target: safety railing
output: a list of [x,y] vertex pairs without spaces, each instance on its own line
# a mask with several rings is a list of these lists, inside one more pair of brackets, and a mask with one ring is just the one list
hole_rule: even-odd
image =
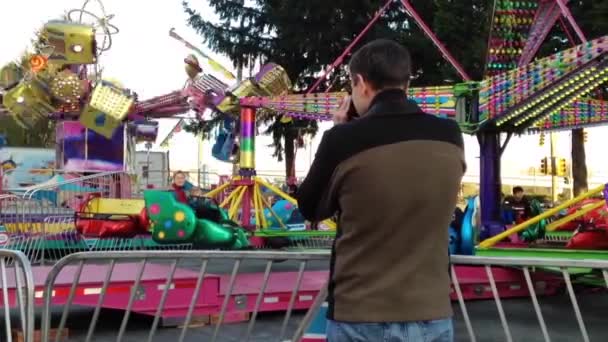
[[[104,197],[129,197],[131,192],[130,189],[124,189],[129,187],[129,175],[123,171],[113,171],[109,172],[103,172],[82,176],[77,176],[71,179],[65,178],[57,182],[37,185],[29,188],[23,193],[23,197],[27,199],[34,199],[40,192],[47,191],[58,191],[73,192],[77,193],[82,192],[101,192]],[[73,172],[72,174],[78,175],[81,173]]]
[[[18,251],[13,251],[5,249],[0,249],[0,285],[2,290],[0,300],[0,308],[2,311],[4,332],[0,332],[0,340],[9,342],[16,341],[33,342],[35,318],[34,313],[34,290],[35,286],[32,268],[25,255]],[[15,322],[14,311],[18,317]]]
[[41,228],[34,226],[37,224],[30,219],[24,220],[24,213],[36,208],[37,204],[31,201],[26,201],[23,197],[12,194],[0,195],[0,248],[22,251],[30,261],[37,260],[41,257],[41,252],[40,245],[42,241],[42,236],[36,228]]
[[56,180],[30,187],[20,192],[16,192],[9,200],[0,198],[0,205],[5,201],[8,208],[1,213],[0,221],[4,220],[6,229],[10,237],[8,248],[24,251],[33,264],[43,264],[48,260],[56,260],[66,254],[78,251],[86,250],[86,244],[76,232],[74,222],[74,216],[89,194],[95,193],[104,198],[129,198],[131,194],[130,176],[121,170],[114,172],[103,172],[82,176],[77,172],[71,173],[65,172]]
[[[287,341],[299,324],[295,319],[303,316],[297,312],[308,309],[327,280],[328,253],[299,253],[248,251],[242,252],[192,251],[138,251],[134,252],[92,252],[72,254],[60,260],[50,271],[42,291],[37,291],[35,297],[44,300],[42,316],[42,342],[58,342],[65,338],[69,329],[69,338],[81,341],[111,340],[123,341],[134,336],[161,341],[170,340],[185,341],[188,334],[191,340],[215,341],[232,340],[245,341],[262,338],[275,341]],[[115,315],[103,315],[102,308],[120,309],[124,311],[120,320]],[[70,312],[76,306],[89,308],[90,319],[84,318],[81,312]],[[262,315],[272,311],[285,312],[282,317]],[[179,325],[179,330],[158,328],[162,325]],[[242,322],[242,324],[224,324],[229,322]],[[55,312],[58,307],[62,308],[60,314]],[[88,325],[76,327],[85,321]]]
[[[87,341],[106,340],[123,341],[135,337],[148,340],[207,341],[239,340],[299,341],[325,301],[329,252],[294,253],[282,252],[151,251],[131,252],[92,252],[72,254],[62,259],[48,271],[43,288],[34,289],[32,271],[22,253],[0,250],[0,271],[3,303],[20,301],[22,329],[18,332],[27,337],[33,334],[33,300],[43,304],[41,328],[42,342],[67,340],[68,328],[70,340]],[[458,340],[529,341],[575,340],[590,341],[605,341],[608,332],[605,328],[605,308],[608,304],[608,261],[525,258],[501,258],[453,256],[451,268],[452,298],[457,308],[454,318]],[[514,283],[500,279],[505,269],[521,274],[523,289],[530,301],[504,300],[502,292],[514,287]],[[549,275],[563,284],[563,294],[543,298],[545,282],[538,280],[538,274]],[[465,301],[465,291],[471,285],[471,269],[477,270],[474,282],[481,292],[490,292],[491,296],[480,296],[488,300]],[[23,278],[7,276],[8,269],[5,257],[19,259],[14,272],[22,271]],[[10,314],[5,304],[4,313],[6,326],[11,327]],[[105,308],[124,311],[121,315],[103,313]],[[264,314],[271,311],[284,312],[283,316]],[[179,329],[158,329],[162,326],[178,326]],[[593,313],[583,315],[590,308]],[[308,309],[304,316],[301,311]]]
[[[466,335],[471,342],[482,341],[544,341],[561,340],[568,341],[581,340],[586,342],[608,340],[608,331],[605,327],[605,312],[608,307],[608,295],[605,290],[608,286],[608,261],[528,258],[501,258],[466,256],[452,256],[450,270],[452,282],[452,296],[460,310],[455,310],[454,322],[458,339],[464,341]],[[505,269],[519,270],[523,274],[524,291],[530,300],[527,304],[520,299],[516,300],[507,300],[501,299],[504,292],[521,286],[521,282],[513,278],[508,281],[498,280]],[[548,283],[535,279],[539,272],[563,280],[564,295],[541,298],[541,294],[546,292],[544,286]],[[322,293],[301,322],[295,335],[301,338],[323,305]],[[490,312],[491,304],[486,300],[466,301],[465,288],[469,291],[472,281],[477,295],[489,291],[497,313]],[[586,317],[594,329],[589,329],[584,318],[581,301],[590,312]],[[485,277],[471,276],[472,270],[483,271]],[[537,322],[537,329],[529,324],[534,320]],[[572,309],[568,313],[568,306]]]
[[[543,271],[554,274],[562,279],[580,335],[585,342],[591,341],[590,334],[584,321],[579,300],[575,292],[575,285],[579,282],[590,289],[608,289],[608,261],[590,260],[550,259],[532,258],[528,259],[518,258],[499,258],[464,256],[452,256],[451,273],[454,291],[461,310],[461,316],[471,342],[476,342],[477,338],[470,315],[470,311],[465,303],[456,270],[457,266],[480,266],[484,268],[496,307],[504,336],[495,339],[509,342],[514,341],[528,341],[535,340],[552,341],[547,322],[549,322],[542,310],[537,292],[539,288],[539,283],[533,283],[532,272],[537,271]],[[530,335],[530,331],[526,329],[525,336],[514,337],[512,326],[509,322],[504,302],[501,298],[500,289],[494,276],[493,267],[515,267],[522,271],[538,325],[541,336],[535,338]],[[605,292],[596,294],[597,298],[592,298],[591,302],[599,298],[595,305],[608,304]],[[607,338],[605,328],[602,324],[597,330],[599,336],[593,340],[603,341]],[[562,318],[557,324],[561,326],[569,326],[568,331],[574,331],[568,322]],[[553,332],[553,338],[555,339],[560,332]],[[561,312],[563,318],[568,316],[566,312]],[[593,280],[584,278],[592,275]],[[574,337],[568,340],[574,340],[579,338]],[[604,310],[598,310],[603,314]],[[545,313],[550,310],[545,309]]]
[[171,177],[172,175],[169,170],[165,170],[151,169],[143,168],[145,169],[138,171],[136,181],[134,184],[134,192],[136,195],[136,197],[142,197],[145,190],[152,189],[159,189],[168,188],[171,183]]

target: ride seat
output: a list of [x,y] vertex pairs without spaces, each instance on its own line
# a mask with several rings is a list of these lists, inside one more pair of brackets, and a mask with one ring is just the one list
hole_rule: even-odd
[[187,242],[192,240],[196,229],[197,219],[192,209],[186,204],[181,203],[176,200],[174,194],[170,191],[157,191],[151,190],[149,191],[144,191],[144,198],[153,238],[157,242],[165,244]]

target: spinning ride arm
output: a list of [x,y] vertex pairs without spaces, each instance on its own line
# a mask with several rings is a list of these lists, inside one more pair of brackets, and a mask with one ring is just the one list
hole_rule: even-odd
[[129,117],[134,118],[140,116],[151,118],[162,118],[184,113],[188,112],[191,108],[187,98],[182,91],[174,91],[174,92],[164,95],[156,97],[137,103]]
[[551,0],[552,1],[541,1],[537,10],[536,16],[529,33],[529,37],[524,47],[518,63],[518,67],[523,67],[531,62],[538,51],[540,47],[560,16],[560,9],[555,1]]
[[[140,117],[155,118],[164,118],[194,110],[198,113],[203,113],[206,109],[214,107],[219,98],[224,94],[227,85],[208,74],[194,75],[194,78],[190,79],[183,90],[174,91],[168,94],[156,97],[137,103],[130,114],[131,119]],[[187,61],[197,63],[191,56]]]
[[575,102],[582,96],[608,81],[608,35],[539,60],[524,67],[512,70],[485,80],[481,83],[479,111],[480,115],[480,121],[485,121],[482,125],[482,129],[488,127],[505,131],[521,132],[541,122],[550,115],[560,111]]
[[567,5],[568,0],[555,0],[557,3],[562,13],[562,14],[568,21],[575,31],[578,37],[581,41],[582,42],[587,42],[587,40],[583,32],[574,19]]

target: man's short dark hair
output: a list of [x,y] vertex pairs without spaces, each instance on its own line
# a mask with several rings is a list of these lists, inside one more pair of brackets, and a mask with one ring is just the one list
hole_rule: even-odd
[[404,87],[408,85],[411,75],[411,57],[409,51],[405,47],[394,41],[386,39],[377,39],[363,46],[352,56],[349,66],[351,76],[356,81],[355,75],[358,74],[369,83],[376,90],[395,87]]
[[513,189],[513,194],[522,193],[524,192],[524,189],[520,186],[515,186]]

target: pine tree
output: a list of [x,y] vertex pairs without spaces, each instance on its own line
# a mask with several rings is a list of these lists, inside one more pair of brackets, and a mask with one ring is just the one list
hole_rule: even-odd
[[8,142],[9,146],[23,147],[55,148],[55,123],[49,119],[41,119],[30,129],[26,129],[19,126],[13,118],[7,115],[5,116],[0,116],[0,135],[4,135]]
[[[481,80],[483,76],[485,61],[488,49],[488,38],[491,27],[491,13],[494,0],[461,0],[457,1],[445,0],[435,0],[436,9],[433,24],[434,31],[457,61],[461,64],[473,80]],[[441,75],[450,80],[460,81],[460,77],[451,65],[442,59],[441,70]]]

